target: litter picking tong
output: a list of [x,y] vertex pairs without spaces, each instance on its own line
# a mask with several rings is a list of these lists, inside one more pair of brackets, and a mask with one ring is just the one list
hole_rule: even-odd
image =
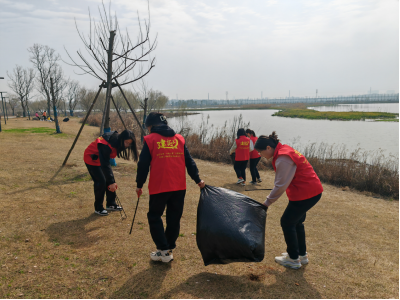
[[138,198],[136,207],[135,212],[132,223],[129,234],[131,234],[135,218],[137,210],[140,197],[140,195]]
[[[127,217],[126,213],[125,212],[121,202],[117,195],[116,196],[116,201],[117,205],[121,207],[123,209],[119,211],[121,216],[121,219],[126,219]],[[124,213],[125,217],[123,217],[122,212]]]

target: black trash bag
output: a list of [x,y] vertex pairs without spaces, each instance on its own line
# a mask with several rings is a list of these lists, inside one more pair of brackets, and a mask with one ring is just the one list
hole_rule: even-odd
[[197,226],[196,239],[198,247],[202,255],[205,266],[212,264],[225,264],[235,262],[260,262],[264,259],[265,245],[265,233],[266,215],[267,207],[243,194],[223,188],[208,186],[202,189],[197,214]]
[[69,120],[68,116],[67,118],[65,118],[64,117],[63,122],[68,122]]

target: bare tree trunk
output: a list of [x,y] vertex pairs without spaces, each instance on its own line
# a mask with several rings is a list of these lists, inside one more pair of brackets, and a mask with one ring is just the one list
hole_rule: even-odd
[[30,112],[28,104],[28,100],[26,100],[26,104],[25,105],[27,110],[29,121],[30,119]]
[[61,133],[58,121],[57,111],[56,106],[56,101],[54,93],[53,80],[53,78],[50,78],[50,82],[51,86],[50,85],[52,97],[52,101],[54,113],[54,118],[56,126],[56,131],[57,133]]
[[48,105],[47,114],[48,114],[47,117],[50,117],[51,115],[51,100],[50,95],[47,95],[48,94],[46,90],[47,99],[47,107]]
[[25,119],[26,115],[26,109],[24,104],[22,100],[21,103],[21,104],[23,111],[23,116]]
[[110,132],[109,118],[111,97],[112,83],[112,79],[113,73],[112,68],[113,54],[115,31],[110,31],[109,45],[108,52],[108,60],[107,81],[106,102],[105,112],[103,115],[102,125],[100,135],[104,134],[104,129],[106,129]]

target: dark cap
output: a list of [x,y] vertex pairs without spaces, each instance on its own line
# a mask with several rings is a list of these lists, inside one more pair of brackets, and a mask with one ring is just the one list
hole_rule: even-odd
[[145,122],[145,126],[147,127],[152,126],[164,124],[168,124],[166,117],[162,114],[161,113],[151,112],[147,117]]

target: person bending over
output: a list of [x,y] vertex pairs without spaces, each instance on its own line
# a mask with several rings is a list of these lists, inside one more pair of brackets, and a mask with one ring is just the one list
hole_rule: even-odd
[[300,268],[302,264],[307,264],[308,260],[304,223],[307,211],[311,209],[321,198],[323,190],[320,180],[311,165],[301,153],[287,145],[280,144],[278,137],[275,132],[268,136],[260,136],[255,145],[255,149],[264,157],[268,159],[272,158],[272,165],[276,173],[274,183],[274,187],[264,203],[268,207],[271,205],[286,191],[289,202],[281,218],[281,225],[287,247],[287,251],[280,256],[275,257],[275,260],[278,264],[295,269]]
[[253,142],[247,137],[244,129],[240,128],[237,132],[237,138],[232,146],[230,150],[230,156],[235,152],[235,158],[234,169],[236,173],[238,180],[236,183],[244,186],[246,181],[246,175],[245,171],[247,166],[247,164],[250,158],[250,152],[254,150],[253,146]]
[[[134,133],[128,130],[124,130],[120,135],[117,131],[105,133],[89,145],[84,152],[84,161],[91,177],[94,182],[94,188],[95,200],[94,205],[96,214],[103,216],[107,216],[109,211],[121,210],[122,208],[118,206],[115,201],[116,197],[115,191],[118,187],[115,181],[112,169],[111,170],[110,159],[117,157],[129,160],[132,154],[134,161],[138,161],[138,155],[135,137]],[[103,206],[104,194],[106,194],[106,211]]]
[[[176,246],[176,241],[179,235],[180,229],[180,220],[183,212],[184,202],[186,191],[186,168],[189,175],[201,189],[206,185],[200,178],[198,169],[185,144],[185,140],[180,134],[176,134],[168,125],[166,118],[162,113],[151,112],[144,123],[150,134],[144,137],[144,145],[139,157],[136,182],[137,182],[137,187],[136,191],[139,198],[142,193],[142,188],[146,180],[150,168],[150,177],[148,187],[150,196],[149,203],[149,210],[147,215],[152,238],[156,246],[157,250],[149,255],[153,261],[161,261],[165,263],[172,261],[173,257],[172,251]],[[166,227],[165,232],[162,217],[166,207]]]

